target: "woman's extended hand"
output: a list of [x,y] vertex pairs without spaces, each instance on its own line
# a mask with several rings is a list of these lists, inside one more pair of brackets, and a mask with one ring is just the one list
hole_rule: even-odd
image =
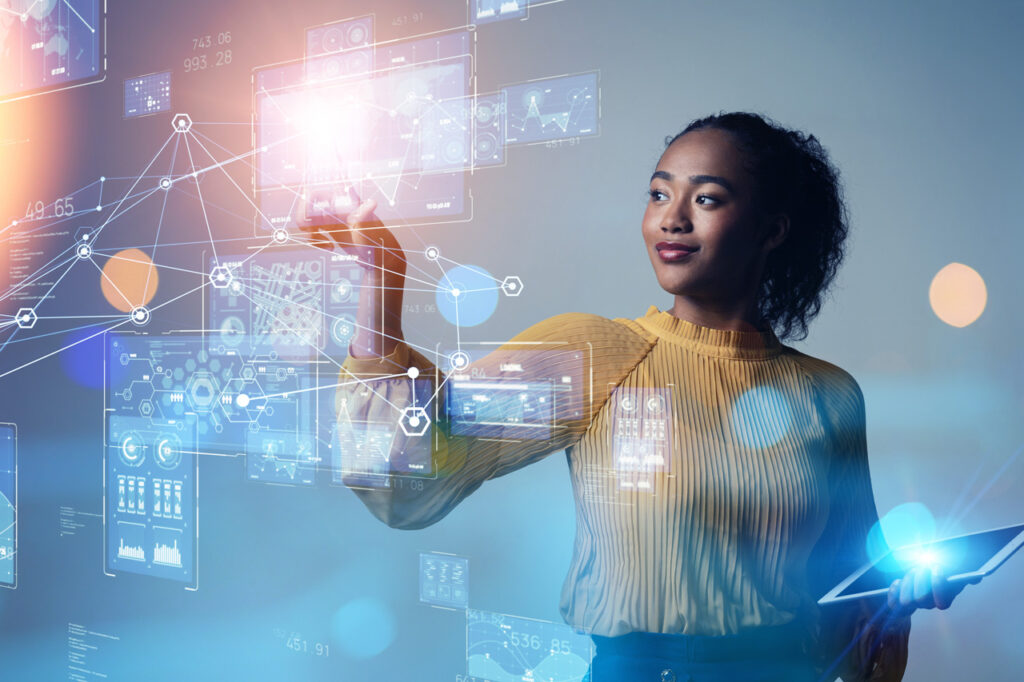
[[342,222],[338,217],[328,216],[306,217],[304,203],[300,209],[298,225],[315,246],[328,250],[338,247],[357,257],[364,270],[360,288],[356,331],[350,342],[349,354],[356,357],[380,357],[389,355],[403,339],[401,320],[406,268],[405,254],[396,236],[374,213],[376,202],[371,199],[362,201],[353,193],[357,206]]
[[919,566],[910,569],[903,578],[894,580],[888,591],[887,602],[890,609],[900,615],[909,615],[919,608],[931,609],[936,608],[943,610],[949,608],[956,596],[969,584],[980,582],[980,577],[966,581],[949,582],[940,566]]
[[384,246],[397,246],[397,240],[374,213],[377,204],[372,198],[358,203],[357,207],[342,220],[336,216],[307,216],[305,203],[300,201],[299,214],[297,221],[299,228],[305,233],[313,245],[326,250],[333,250],[336,246],[360,256],[362,262],[374,253],[372,249]]

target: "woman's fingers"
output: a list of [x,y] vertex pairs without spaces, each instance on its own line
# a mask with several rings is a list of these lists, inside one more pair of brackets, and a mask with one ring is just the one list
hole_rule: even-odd
[[901,586],[901,579],[895,579],[890,586],[887,595],[887,605],[890,610],[895,610],[899,605]]
[[966,584],[961,583],[957,584],[947,582],[941,568],[936,566],[933,570],[934,599],[935,605],[938,609],[943,610],[949,608],[953,600]]
[[933,572],[929,567],[918,567],[915,573],[914,580],[914,604],[915,608],[933,608],[936,604],[932,578]]
[[383,226],[373,213],[376,206],[376,200],[369,199],[360,203],[346,218],[345,223],[328,233],[341,247],[364,246],[374,242],[367,233],[373,228],[379,228]]
[[912,606],[915,600],[914,595],[916,579],[916,569],[911,569],[904,577],[901,581],[899,598],[900,606],[905,609]]
[[365,226],[380,226],[380,221],[372,214],[377,205],[375,200],[371,198],[361,202],[357,207],[349,216],[347,222],[351,229],[357,230]]

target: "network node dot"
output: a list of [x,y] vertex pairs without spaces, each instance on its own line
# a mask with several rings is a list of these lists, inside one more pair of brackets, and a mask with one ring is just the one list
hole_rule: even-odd
[[419,369],[415,367],[410,367],[407,372],[407,375],[412,379],[416,379],[419,375]]

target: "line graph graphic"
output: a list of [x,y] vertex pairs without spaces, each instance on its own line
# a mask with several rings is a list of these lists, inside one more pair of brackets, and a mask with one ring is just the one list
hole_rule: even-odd
[[503,89],[508,111],[506,118],[506,142],[510,144],[517,143],[532,143],[594,135],[598,134],[599,102],[598,75],[594,73],[559,77],[510,86]]
[[469,675],[494,682],[521,682],[526,679],[540,682],[580,682],[584,679],[593,656],[593,643],[589,636],[575,632],[566,625],[514,616],[469,609],[466,613],[467,633],[467,671]]

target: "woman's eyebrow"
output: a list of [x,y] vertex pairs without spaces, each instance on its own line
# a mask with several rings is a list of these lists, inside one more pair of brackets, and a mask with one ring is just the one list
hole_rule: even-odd
[[[692,184],[697,184],[712,183],[720,185],[730,192],[735,193],[734,187],[729,181],[722,177],[713,175],[700,174],[698,175],[693,175],[688,178]],[[651,177],[651,181],[658,178],[671,182],[676,178],[673,174],[662,170],[656,170]]]

